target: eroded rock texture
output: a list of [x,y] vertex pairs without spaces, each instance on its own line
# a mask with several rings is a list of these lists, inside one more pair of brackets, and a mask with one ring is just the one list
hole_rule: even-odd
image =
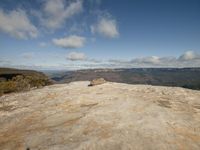
[[92,87],[88,87],[89,82],[74,82],[69,84],[54,85],[38,89],[23,93],[19,93],[7,95],[0,97],[0,150],[15,149],[23,150],[27,149],[34,150],[91,150],[154,150],[200,150],[200,92],[181,88],[171,87],[165,87],[141,85],[130,85],[110,82]]

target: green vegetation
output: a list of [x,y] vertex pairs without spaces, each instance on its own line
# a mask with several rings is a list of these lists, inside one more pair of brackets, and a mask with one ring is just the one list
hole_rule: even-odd
[[17,92],[23,91],[27,91],[31,89],[32,88],[40,88],[44,86],[52,84],[51,80],[42,73],[34,71],[22,71],[18,70],[13,73],[13,69],[11,74],[10,70],[6,72],[4,68],[4,74],[0,74],[1,78],[5,79],[4,80],[0,80],[0,96],[6,93]]
[[2,94],[7,93],[8,93],[16,91],[17,87],[16,83],[12,81],[7,81],[5,82],[1,82],[0,85],[0,90]]

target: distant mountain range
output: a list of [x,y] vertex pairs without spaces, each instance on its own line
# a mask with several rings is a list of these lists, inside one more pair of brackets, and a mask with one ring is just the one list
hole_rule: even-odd
[[81,81],[90,80],[101,77],[107,80],[108,81],[124,83],[133,84],[143,84],[154,85],[171,86],[175,86],[188,88],[193,89],[200,89],[200,68],[134,68],[130,69],[90,69],[86,70],[70,71],[49,71],[45,73],[53,80],[57,83],[68,83],[74,81]]
[[98,78],[103,78],[107,80],[107,81],[123,83],[134,84],[158,85],[165,86],[174,86],[187,88],[191,89],[200,90],[200,68],[142,68],[122,69],[124,68],[118,69],[92,69],[72,71],[45,71],[41,72],[30,70],[22,70],[7,68],[0,68],[0,82],[11,80],[18,75],[29,76],[31,76],[38,79],[47,79],[47,76],[56,83],[68,83],[74,81],[83,81],[90,80]]

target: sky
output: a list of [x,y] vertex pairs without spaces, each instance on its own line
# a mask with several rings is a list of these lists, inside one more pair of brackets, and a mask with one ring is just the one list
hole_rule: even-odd
[[104,0],[11,0],[0,0],[0,67],[11,67],[27,69],[70,70],[93,68],[129,68],[152,67],[200,67],[200,0]]

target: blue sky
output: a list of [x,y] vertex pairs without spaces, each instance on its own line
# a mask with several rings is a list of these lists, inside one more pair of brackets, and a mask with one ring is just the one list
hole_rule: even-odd
[[0,67],[11,67],[31,69],[65,69],[69,70],[74,69],[94,68],[149,67],[200,67],[200,1],[198,0],[109,0],[28,0],[0,0]]

